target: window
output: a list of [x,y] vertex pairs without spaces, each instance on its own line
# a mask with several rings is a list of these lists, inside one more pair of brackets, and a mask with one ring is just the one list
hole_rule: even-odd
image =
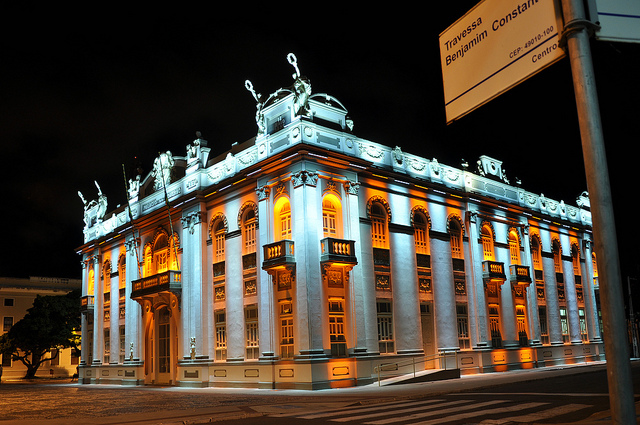
[[416,213],[414,216],[414,240],[416,252],[418,254],[429,254],[429,247],[428,234],[427,221],[425,215],[421,213]]
[[327,195],[322,202],[322,231],[325,238],[337,238],[341,236],[340,227],[340,201],[335,195]]
[[569,328],[567,314],[567,309],[565,308],[560,308],[560,317],[563,342],[569,342],[570,338],[569,333]]
[[111,329],[108,328],[104,329],[104,363],[107,364],[110,362],[110,330]]
[[154,253],[153,256],[155,264],[156,269],[156,273],[161,273],[166,272],[169,268],[169,262],[168,258],[169,252],[168,240],[166,235],[161,235],[156,241],[153,249]]
[[526,318],[525,309],[525,305],[516,305],[516,322],[519,342],[520,346],[528,346],[528,340]]
[[502,340],[501,335],[500,326],[499,305],[495,304],[489,304],[489,323],[492,345],[493,348],[502,348]]
[[540,244],[537,238],[535,237],[531,239],[531,246],[532,260],[534,269],[538,270],[542,270],[541,257],[541,249]]
[[257,223],[254,208],[247,208],[243,218],[243,246],[245,254],[252,253],[256,251],[256,225]]
[[387,218],[385,209],[379,202],[374,202],[371,206],[372,237],[373,248],[387,248]]
[[562,268],[561,255],[561,249],[559,244],[556,240],[553,244],[553,255],[555,272],[557,273],[561,273],[563,272]]
[[124,325],[120,325],[122,326],[119,326],[119,362],[120,364],[124,363],[125,357],[125,340],[126,334]]
[[519,237],[516,231],[512,230],[509,234],[508,242],[509,244],[511,264],[516,265],[520,265],[520,250]]
[[214,242],[214,263],[218,263],[224,261],[225,257],[225,228],[223,220],[217,220],[214,226],[214,236],[213,234]]
[[92,266],[89,270],[88,275],[87,295],[93,295],[94,293],[94,270]]
[[345,318],[344,309],[344,298],[329,298],[329,328],[331,348],[331,355],[335,357],[346,356]]
[[377,320],[378,332],[379,350],[381,354],[387,354],[394,353],[393,325],[392,320],[392,310],[390,301],[378,301],[376,305],[377,307]]
[[588,340],[586,322],[585,311],[582,307],[578,309],[579,320],[581,339],[586,342]]
[[276,202],[274,210],[275,212],[275,226],[276,234],[274,235],[276,240],[292,240],[292,232],[291,209],[290,204],[287,198],[282,195]]
[[126,256],[121,254],[118,265],[119,275],[118,274],[119,282],[119,297],[122,303],[126,297]]
[[573,271],[575,276],[580,276],[581,274],[580,259],[580,254],[578,248],[574,246],[572,249],[572,257]]
[[215,320],[215,361],[222,361],[226,360],[227,354],[227,348],[226,325],[226,317],[225,310],[218,310],[214,312]]
[[293,328],[294,324],[293,319],[293,312],[291,299],[280,302],[280,310],[279,314],[280,318],[280,354],[281,358],[286,359],[293,358],[294,354],[294,339]]
[[549,338],[547,320],[546,306],[540,306],[538,309],[538,313],[540,325],[541,341],[542,344],[549,344]]
[[457,324],[458,342],[460,349],[470,349],[470,342],[468,321],[467,306],[466,304],[456,304]]
[[4,306],[7,307],[13,307],[14,305],[14,299],[12,298],[4,298]]
[[13,317],[4,317],[3,320],[3,330],[4,332],[8,332],[11,328],[13,325]]
[[481,232],[481,236],[483,248],[484,260],[487,261],[494,261],[493,241],[492,232],[488,226],[483,226]]
[[449,221],[450,242],[452,254],[452,258],[457,259],[463,259],[462,240],[462,229],[458,221],[454,219]]
[[246,340],[246,360],[255,360],[259,358],[259,345],[258,322],[258,310],[256,305],[254,305],[245,307],[245,318]]

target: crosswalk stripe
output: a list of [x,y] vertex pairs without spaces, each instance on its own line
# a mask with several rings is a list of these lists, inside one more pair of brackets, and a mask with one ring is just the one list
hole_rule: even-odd
[[469,410],[506,402],[506,400],[493,400],[474,404],[470,404],[463,406],[459,406],[447,409],[441,409],[434,411],[400,417],[396,417],[370,422],[365,422],[368,424],[381,425],[398,422],[417,419],[444,414],[458,412],[462,410]]
[[459,420],[463,420],[478,416],[503,413],[522,410],[541,406],[548,403],[538,403],[534,402],[532,403],[528,403],[498,408],[481,410],[449,416],[445,418],[439,418],[426,421],[417,422],[413,422],[412,425],[437,425],[448,422]]
[[[400,402],[394,399],[394,401],[356,406],[348,406],[344,409],[340,410],[342,412],[346,411],[347,412],[355,411],[372,408],[374,409],[378,408],[382,408],[390,406],[403,406],[414,405],[418,404],[425,403],[425,400],[420,401],[406,402]],[[322,409],[310,410],[312,411],[307,410],[306,412],[295,411],[287,413],[279,413],[271,416],[284,417],[297,417],[302,414],[321,414],[327,412],[327,408],[326,407]],[[434,402],[443,401],[445,400],[428,400],[427,403]],[[336,412],[336,408],[330,411],[332,412]]]
[[388,415],[395,415],[413,412],[421,410],[430,409],[439,409],[443,407],[464,403],[469,401],[467,400],[458,400],[456,401],[446,402],[438,404],[432,405],[425,405],[418,407],[409,408],[397,410],[388,410],[384,412],[371,414],[332,419],[332,421],[337,422],[346,422],[356,420],[360,420]]
[[560,406],[541,411],[536,412],[525,415],[511,417],[492,420],[486,420],[479,423],[483,425],[499,425],[513,422],[526,423],[536,422],[542,420],[577,411],[591,406],[588,405],[580,404],[567,404],[569,405]]
[[373,406],[362,406],[338,410],[334,410],[329,412],[325,411],[299,416],[301,413],[289,415],[290,416],[295,416],[304,419],[314,419],[340,415],[373,411],[386,409],[390,406],[396,407],[406,407],[418,405],[427,405],[433,403],[442,402],[445,400],[423,400],[414,402],[400,403],[396,402],[392,403],[377,404]]

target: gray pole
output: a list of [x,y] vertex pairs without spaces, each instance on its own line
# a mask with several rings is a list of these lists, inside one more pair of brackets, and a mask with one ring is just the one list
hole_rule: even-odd
[[590,198],[595,244],[600,282],[600,288],[610,405],[613,424],[636,424],[636,420],[633,391],[622,295],[622,285],[608,171],[590,48],[585,10],[581,0],[562,0],[566,39],[572,72],[582,144],[588,188]]

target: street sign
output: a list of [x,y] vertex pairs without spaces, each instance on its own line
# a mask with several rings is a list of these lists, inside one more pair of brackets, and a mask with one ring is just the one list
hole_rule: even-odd
[[[622,42],[629,42],[640,43],[640,1],[636,0],[592,0],[589,4],[591,19],[597,21],[600,27],[595,33],[596,39],[605,41]],[[593,5],[594,1],[597,15],[594,14]]]
[[448,124],[474,110],[565,56],[564,50],[558,46],[563,27],[558,0],[483,0],[439,35],[439,39],[443,80],[446,116]]

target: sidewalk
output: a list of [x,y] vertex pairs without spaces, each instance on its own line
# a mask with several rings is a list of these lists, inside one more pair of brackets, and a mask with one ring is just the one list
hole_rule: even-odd
[[[25,420],[34,425],[113,425],[117,424],[140,425],[194,425],[236,419],[262,416],[279,412],[308,409],[312,404],[314,408],[338,409],[361,400],[372,403],[415,397],[484,389],[503,384],[531,381],[566,375],[606,369],[606,362],[594,362],[586,364],[568,365],[544,368],[472,375],[464,375],[458,379],[408,384],[380,385],[376,382],[367,386],[313,391],[297,390],[278,390],[227,388],[132,387],[109,385],[87,385],[65,382],[12,383],[0,385],[0,395],[4,396],[9,386],[18,391],[22,386],[26,393],[30,386],[35,385],[51,393],[49,400],[45,399],[43,403],[59,403],[62,408],[65,396],[75,397],[71,406],[67,406],[74,414],[55,416],[47,406],[42,406],[41,418],[34,418],[34,409],[25,404],[24,408],[31,409],[26,417],[17,417],[18,413],[13,412],[14,419],[0,420],[0,425],[25,424]],[[584,425],[607,425],[611,423],[609,412],[601,412],[588,420],[574,423]],[[38,397],[30,391],[23,403],[28,403],[27,397]],[[635,407],[640,414],[639,404]]]

